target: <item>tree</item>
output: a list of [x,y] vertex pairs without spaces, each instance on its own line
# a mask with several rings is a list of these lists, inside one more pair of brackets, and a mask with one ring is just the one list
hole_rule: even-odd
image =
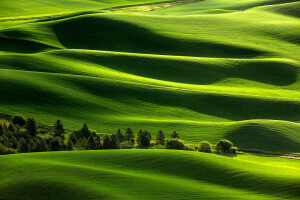
[[106,135],[105,134],[103,141],[103,149],[111,149],[112,145],[112,142],[110,136]]
[[95,137],[95,141],[96,149],[100,149],[101,147],[101,139],[99,135],[96,135]]
[[56,124],[54,126],[54,131],[56,136],[60,136],[65,133],[65,130],[61,121],[62,120],[57,120]]
[[60,149],[60,140],[56,137],[57,138],[53,138],[50,140],[49,147],[52,151],[59,151]]
[[198,151],[202,152],[211,153],[212,151],[212,145],[208,142],[206,141],[202,141],[199,146],[199,147]]
[[70,139],[69,139],[67,143],[67,147],[66,145],[67,150],[71,151],[74,150],[74,145]]
[[176,149],[183,150],[185,146],[183,142],[184,141],[182,141],[178,139],[171,139],[167,141],[166,146],[167,149]]
[[120,143],[116,134],[112,134],[111,137],[111,148],[114,149],[120,149],[121,147]]
[[36,151],[39,152],[43,152],[48,150],[48,146],[45,140],[43,139],[39,139],[38,143],[37,141],[37,146]]
[[12,123],[16,125],[20,125],[18,126],[22,127],[26,124],[26,120],[21,116],[14,116],[12,120]]
[[77,139],[74,133],[72,133],[69,138],[72,142],[75,146],[77,142]]
[[13,125],[11,124],[9,124],[8,129],[11,133],[14,133],[15,131],[15,129]]
[[37,128],[36,123],[34,119],[35,118],[29,118],[28,120],[27,118],[26,129],[30,135],[35,136],[37,133]]
[[24,138],[22,137],[19,141],[19,148],[18,146],[19,152],[24,153],[29,152],[30,151],[30,147]]
[[139,145],[142,146],[150,146],[151,136],[149,132],[148,131],[144,131],[139,135],[140,137],[138,140]]
[[0,124],[0,135],[1,137],[4,133],[4,129],[2,124]]
[[156,143],[159,144],[164,145],[165,143],[165,136],[162,130],[161,130],[157,133],[156,138]]
[[93,135],[91,135],[88,140],[88,143],[87,148],[90,149],[95,149],[96,147],[95,139],[94,139]]
[[130,142],[133,143],[134,143],[134,135],[132,130],[130,129],[132,128],[127,128],[126,132],[125,133],[125,140]]
[[83,138],[87,138],[90,137],[91,133],[91,132],[88,127],[86,123],[84,123],[84,124],[80,131],[81,131],[81,134]]
[[233,143],[228,140],[224,139],[223,139],[219,141],[216,146],[216,150],[219,152],[229,153],[232,152]]
[[125,140],[125,136],[122,134],[120,128],[119,130],[118,128],[117,133],[116,135],[120,143],[121,143]]
[[173,131],[171,135],[171,139],[180,139],[179,134],[175,131]]

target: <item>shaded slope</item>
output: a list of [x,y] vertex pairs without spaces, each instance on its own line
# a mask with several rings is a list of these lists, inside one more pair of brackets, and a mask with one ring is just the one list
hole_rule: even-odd
[[[41,198],[39,196],[48,194],[59,199],[73,199],[73,195],[80,191],[86,193],[86,200],[96,196],[102,199],[188,199],[192,198],[201,199],[231,198],[250,199],[298,199],[300,182],[298,162],[293,160],[244,155],[239,155],[235,158],[225,157],[216,155],[193,152],[189,152],[158,150],[119,150],[117,151],[101,151],[63,152],[11,155],[2,157],[1,174],[1,180],[0,187],[2,191],[0,198],[8,198],[15,199],[25,192],[23,197]],[[38,196],[30,196],[24,189],[24,184],[31,193],[37,192]],[[55,196],[56,192],[48,193],[57,190],[61,192],[62,196]],[[36,191],[36,184],[44,185]],[[71,191],[70,188],[81,188],[77,191]],[[8,181],[13,178],[16,182]],[[17,158],[22,158],[22,163]]]

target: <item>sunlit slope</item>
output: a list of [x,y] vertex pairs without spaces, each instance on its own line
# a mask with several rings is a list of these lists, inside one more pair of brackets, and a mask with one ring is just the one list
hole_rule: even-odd
[[[133,14],[123,13],[76,13],[66,16],[29,22],[23,25],[4,23],[8,28],[0,30],[0,95],[1,111],[11,114],[22,114],[28,117],[33,116],[42,122],[52,125],[57,118],[62,120],[67,128],[79,129],[84,121],[101,133],[113,133],[119,128],[131,127],[136,131],[147,128],[153,134],[162,128],[168,136],[174,130],[179,131],[182,138],[188,142],[198,142],[205,139],[214,142],[221,138],[227,138],[233,141],[237,147],[286,152],[299,152],[300,146],[300,94],[299,69],[300,71],[299,19],[292,15],[283,14],[277,9],[282,3],[278,1],[265,1],[257,7],[257,1],[247,1],[248,7],[237,12],[225,14],[173,15],[162,15],[158,12],[137,13]],[[201,3],[178,6],[181,10],[187,6],[197,6]],[[297,3],[285,3],[281,6],[293,5]],[[202,3],[213,3],[218,1],[210,0]]]
[[12,3],[11,1],[7,0],[1,0],[0,5],[0,19],[6,19],[28,17],[34,17],[43,16],[56,15],[75,12],[77,11],[96,10],[119,6],[139,4],[148,3],[158,2],[163,0],[53,0],[49,1],[39,0],[16,0]]
[[0,178],[1,199],[83,199],[201,199],[299,199],[300,175],[299,161],[280,158],[264,157],[245,155],[239,155],[235,157],[231,157],[193,152],[158,150],[120,150],[116,151],[94,151],[42,153],[1,156]]

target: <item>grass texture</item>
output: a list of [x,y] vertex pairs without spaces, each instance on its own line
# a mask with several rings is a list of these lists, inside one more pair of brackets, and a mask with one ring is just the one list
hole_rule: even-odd
[[221,155],[171,150],[104,150],[98,151],[58,152],[11,155],[1,156],[0,176],[1,180],[0,187],[0,199],[110,199],[221,199],[299,199],[300,177],[299,161],[290,159],[249,155],[240,155],[233,157]]
[[[178,131],[184,140],[191,143],[206,140],[214,143],[223,138],[229,138],[237,147],[287,153],[300,151],[300,83],[299,75],[300,65],[299,28],[300,22],[297,14],[298,2],[294,1],[268,0],[261,1],[255,0],[240,1],[234,0],[210,0],[187,4],[151,12],[103,11],[95,10],[132,4],[133,1],[73,1],[52,1],[43,10],[33,7],[44,5],[44,1],[26,1],[26,6],[21,6],[20,12],[11,12],[20,4],[25,5],[25,1],[17,0],[15,5],[1,0],[0,7],[4,14],[3,18],[17,18],[72,13],[65,15],[41,19],[32,19],[0,22],[0,97],[1,112],[12,114],[21,114],[27,117],[34,117],[43,123],[52,124],[60,118],[67,128],[79,129],[85,121],[90,127],[101,133],[113,133],[119,128],[132,127],[135,132],[141,129],[148,129],[153,135],[162,128],[168,136],[174,130]],[[141,4],[155,1],[134,1]]]

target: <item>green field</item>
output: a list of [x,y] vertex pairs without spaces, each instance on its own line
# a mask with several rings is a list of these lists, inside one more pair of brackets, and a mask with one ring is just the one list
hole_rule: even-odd
[[[10,114],[21,114],[27,117],[34,117],[42,123],[53,124],[56,119],[61,119],[67,128],[79,129],[84,121],[100,133],[113,133],[119,128],[132,127],[135,132],[141,129],[147,129],[153,133],[162,128],[168,135],[174,130],[180,132],[183,140],[194,143],[203,140],[215,142],[222,138],[230,138],[238,147],[242,148],[281,152],[300,152],[300,83],[299,79],[300,63],[299,31],[300,21],[297,14],[299,1],[268,0],[260,1],[256,0],[238,1],[209,0],[148,12],[129,12],[131,8],[113,11],[100,10],[106,8],[133,4],[133,1],[86,1],[62,0],[51,1],[43,10],[35,8],[45,3],[38,0],[24,1],[18,0],[14,4],[4,1],[0,3],[2,18],[27,18],[33,16],[63,15],[50,18],[0,22],[0,77],[1,111]],[[155,1],[134,1],[136,5]],[[19,7],[23,7],[17,12],[12,12]],[[283,146],[278,144],[284,140]]]
[[[44,126],[53,125],[59,118],[67,130],[79,130],[85,122],[100,134],[114,134],[119,127],[124,134],[126,127],[131,127],[136,135],[140,129],[149,130],[153,140],[158,130],[163,130],[167,137],[176,129],[186,144],[197,144],[205,140],[215,145],[222,138],[230,140],[239,149],[300,155],[300,2],[295,0],[178,0],[174,1],[156,0],[38,0],[0,0],[0,112],[12,115],[22,115],[27,118],[33,117]],[[0,200],[88,199],[137,200],[163,199],[167,200],[202,199],[251,199],[255,200],[274,199],[300,199],[300,160],[277,157],[242,154],[224,154],[152,149],[142,150],[127,150],[112,150],[29,153],[0,156]],[[38,136],[49,137],[42,133]],[[63,142],[70,138],[66,135]]]
[[0,199],[104,199],[169,199],[254,199],[299,199],[300,183],[300,170],[299,161],[290,159],[247,155],[239,155],[235,157],[229,157],[222,155],[209,154],[193,152],[165,150],[105,150],[99,151],[58,152],[46,153],[36,153],[1,156],[0,177]]

